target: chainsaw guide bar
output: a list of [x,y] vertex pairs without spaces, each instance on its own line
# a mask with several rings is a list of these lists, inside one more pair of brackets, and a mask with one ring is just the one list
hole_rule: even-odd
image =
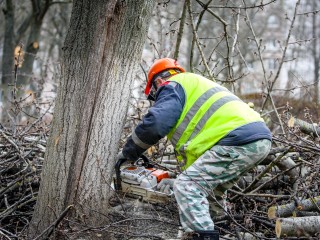
[[147,189],[137,186],[123,182],[121,184],[122,189],[122,193],[125,197],[127,195],[131,197],[138,198],[144,201],[152,203],[166,203],[170,200],[173,195],[173,191],[169,194],[167,194],[157,191],[151,189]]

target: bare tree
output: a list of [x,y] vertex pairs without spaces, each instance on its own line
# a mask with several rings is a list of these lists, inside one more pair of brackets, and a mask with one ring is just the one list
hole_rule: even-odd
[[312,56],[314,63],[314,81],[315,85],[314,96],[313,101],[317,104],[319,104],[319,89],[320,85],[319,81],[320,75],[320,36],[319,19],[320,21],[319,12],[320,5],[318,1],[313,1],[312,4],[312,33],[313,42],[312,45]]
[[13,53],[14,53],[14,22],[14,5],[12,0],[6,0],[6,6],[3,10],[5,17],[5,31],[3,47],[3,51],[2,72],[2,78],[1,83],[9,83],[12,79],[12,74],[14,63]]
[[[14,61],[17,60],[18,52],[21,51],[19,65],[15,72],[18,77],[17,81],[18,91],[18,97],[22,97],[26,92],[23,90],[28,90],[31,83],[34,92],[37,81],[33,81],[37,78],[32,78],[32,82],[27,82],[32,76],[34,62],[36,58],[36,55],[39,50],[40,42],[41,39],[40,34],[46,13],[51,5],[59,3],[55,5],[66,5],[61,3],[69,3],[65,1],[54,2],[50,1],[35,0],[29,1],[25,1],[18,4],[16,0],[7,0],[3,6],[3,10],[5,18],[4,27],[2,64],[1,91],[0,99],[2,106],[2,110],[0,113],[0,118],[2,122],[7,122],[8,118],[8,114],[10,107],[7,105],[10,98],[10,92],[8,86],[13,84],[15,76],[14,75]],[[57,27],[55,26],[53,21],[51,28],[53,30],[58,28],[61,29],[66,28],[67,24],[61,24]],[[53,38],[48,38],[45,45],[54,47]],[[67,11],[62,11],[65,13],[65,17],[67,20],[69,15]],[[29,109],[31,115],[34,110]],[[23,44],[29,41],[27,45]]]
[[130,88],[132,81],[135,77],[135,70],[139,62],[154,2],[150,0],[128,1],[122,2],[114,0],[104,1],[74,1],[70,26],[66,37],[62,62],[62,76],[60,80],[60,88],[57,96],[52,130],[46,154],[42,181],[38,199],[30,229],[31,236],[35,236],[43,231],[49,226],[54,227],[54,222],[61,213],[71,205],[75,207],[74,215],[89,223],[101,223],[107,220],[102,215],[107,212],[109,198],[113,194],[110,186],[113,168],[130,94]]
[[1,84],[5,86],[13,81],[14,56],[14,50],[15,48],[23,37],[25,33],[28,29],[30,25],[31,21],[31,14],[28,10],[28,3],[16,4],[15,0],[6,0],[3,9],[4,16],[5,16],[3,49],[2,62],[2,73]]
[[32,6],[30,29],[25,51],[27,53],[24,60],[21,71],[22,72],[21,81],[23,84],[27,84],[32,75],[34,59],[39,49],[39,44],[41,29],[44,17],[53,1],[51,0],[31,0]]

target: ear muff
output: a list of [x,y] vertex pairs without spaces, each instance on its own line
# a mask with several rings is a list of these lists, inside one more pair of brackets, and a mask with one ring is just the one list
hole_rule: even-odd
[[148,81],[145,90],[145,94],[148,95],[152,86],[152,82],[156,75],[167,70],[171,70],[175,71],[177,70],[180,72],[185,72],[185,69],[178,64],[176,60],[169,58],[163,58],[154,62],[154,63],[151,67],[148,74]]

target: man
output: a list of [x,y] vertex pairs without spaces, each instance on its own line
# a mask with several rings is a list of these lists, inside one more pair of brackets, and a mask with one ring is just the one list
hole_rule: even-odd
[[136,160],[144,151],[167,135],[174,147],[179,162],[183,171],[174,182],[173,190],[178,204],[181,224],[186,233],[193,233],[193,239],[219,239],[219,233],[214,228],[214,224],[210,216],[207,197],[212,196],[217,199],[221,199],[223,193],[235,183],[239,177],[254,167],[266,157],[271,147],[271,133],[258,113],[225,88],[216,83],[196,74],[188,73],[173,59],[164,58],[158,60],[152,65],[148,74],[148,81],[145,91],[147,97],[155,102],[136,129],[128,139],[123,149],[122,153],[125,158],[131,160]]

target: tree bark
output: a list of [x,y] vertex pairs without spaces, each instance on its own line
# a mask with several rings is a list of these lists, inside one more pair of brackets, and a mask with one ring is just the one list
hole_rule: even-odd
[[187,1],[188,0],[185,0],[183,7],[182,13],[180,19],[179,31],[178,32],[176,41],[176,45],[174,55],[174,59],[178,59],[180,47],[182,39],[182,36],[184,32],[184,27],[186,19]]
[[27,82],[31,79],[33,71],[33,66],[35,58],[39,49],[40,34],[42,25],[43,19],[45,15],[48,10],[52,0],[31,0],[32,4],[32,13],[31,27],[25,51],[26,53],[23,64],[21,70],[22,76],[20,76],[20,82],[24,85],[30,84],[31,89],[35,90],[32,82]]
[[36,18],[34,18],[31,24],[31,28],[30,30],[29,37],[25,51],[26,52],[22,66],[21,71],[21,75],[19,78],[19,82],[24,85],[30,85],[33,83],[28,81],[32,78],[33,68],[33,64],[39,48],[40,33],[42,24],[42,20],[40,21],[36,20]]
[[14,21],[14,5],[12,1],[13,0],[6,0],[6,8],[2,11],[4,11],[5,19],[5,27],[4,38],[3,47],[2,68],[2,73],[1,86],[5,86],[9,83],[11,83],[13,78],[14,60]]
[[6,7],[3,11],[5,16],[5,23],[4,40],[3,45],[2,68],[2,75],[0,85],[0,101],[2,104],[2,110],[0,110],[0,120],[2,123],[6,123],[5,113],[5,109],[8,109],[7,106],[9,92],[8,88],[8,84],[13,83],[14,59],[14,47],[15,49],[14,40],[14,22],[15,24],[14,15],[14,5],[12,0],[6,0]]
[[[319,45],[319,32],[317,31],[318,29],[317,18],[318,18],[317,14],[313,14],[312,17],[312,36],[315,40],[312,43],[312,55],[314,63],[314,81],[315,85],[314,90],[314,95],[313,100],[316,105],[320,104],[319,103],[319,81],[320,61],[320,53],[318,43]],[[313,4],[313,9],[315,9],[317,8],[319,4],[318,5],[317,1],[314,1]]]
[[315,216],[320,216],[320,213],[319,212],[305,211],[296,211],[293,217],[300,217]]
[[299,237],[303,236],[310,237],[314,236],[316,233],[320,233],[320,217],[318,216],[313,216],[309,217],[287,218],[283,218],[277,219],[275,228],[277,237]]
[[299,176],[300,176],[299,169],[297,169],[296,164],[293,160],[292,158],[288,157],[284,157],[281,161],[277,162],[276,165],[281,171],[285,171],[289,169],[291,169],[290,171],[286,172],[286,175],[289,176],[289,181],[290,183],[294,183]]
[[150,0],[123,1],[109,0],[81,1],[75,0],[73,7],[69,29],[65,41],[62,62],[62,75],[56,101],[51,133],[47,148],[38,200],[29,231],[31,236],[35,236],[52,224],[60,213],[70,205],[75,205],[73,214],[87,223],[93,224],[102,223],[108,221],[102,216],[108,212],[108,200],[113,194],[111,187],[112,174],[130,95],[130,89],[139,63],[151,16],[154,1]]
[[311,198],[303,200],[297,204],[294,202],[289,203],[289,204],[277,206],[273,206],[268,209],[268,215],[269,219],[274,219],[278,217],[284,217],[293,216],[294,213],[296,209],[300,211],[302,210],[304,211],[317,210],[318,207],[319,209],[320,203],[320,196],[313,198]]

